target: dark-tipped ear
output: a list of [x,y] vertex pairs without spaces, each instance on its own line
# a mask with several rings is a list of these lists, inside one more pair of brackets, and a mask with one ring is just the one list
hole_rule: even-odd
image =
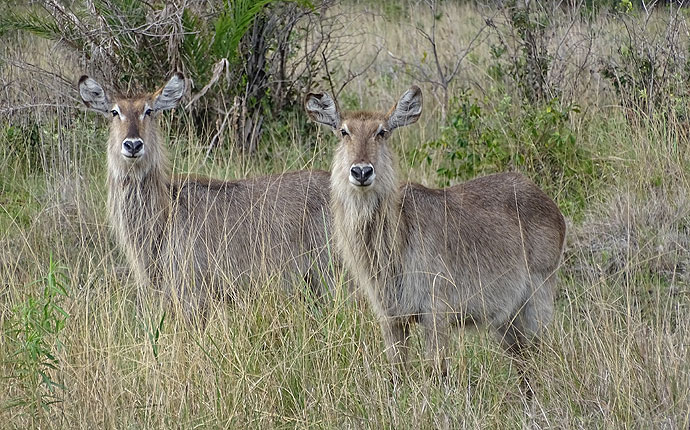
[[411,124],[417,121],[421,115],[422,109],[422,94],[421,90],[418,86],[414,85],[405,92],[396,104],[389,112],[387,116],[388,129],[390,130]]
[[153,108],[156,111],[168,110],[176,107],[183,96],[185,92],[186,85],[184,76],[178,72],[173,75],[163,88],[159,89],[154,95]]
[[327,125],[334,129],[338,128],[341,122],[339,109],[336,102],[326,93],[309,93],[305,98],[304,105],[308,116],[315,122]]
[[105,91],[101,85],[93,79],[85,75],[80,78],[78,85],[80,95],[82,100],[87,107],[96,111],[107,114],[111,110],[112,105]]

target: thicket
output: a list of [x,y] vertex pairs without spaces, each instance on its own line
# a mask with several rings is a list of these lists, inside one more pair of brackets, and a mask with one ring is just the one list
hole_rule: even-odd
[[[0,9],[0,39],[8,40],[23,32],[56,42],[77,55],[83,69],[114,86],[115,91],[125,92],[154,89],[173,71],[183,71],[191,83],[191,99],[186,106],[195,122],[195,128],[212,137],[210,147],[216,146],[225,136],[235,145],[250,152],[255,149],[262,133],[265,119],[277,115],[287,106],[293,106],[321,75],[318,65],[327,60],[328,52],[322,44],[327,40],[333,24],[326,16],[329,0],[313,3],[308,0],[221,0],[199,1],[145,2],[134,0],[76,0],[70,1],[44,0],[36,3],[19,1],[7,4]],[[74,77],[64,76],[63,80],[70,81]]]
[[[437,12],[437,1],[427,0],[433,18],[431,28],[418,28],[422,39],[426,39],[432,58],[427,67],[408,68],[413,76],[443,90],[442,105],[442,125],[438,137],[430,140],[411,156],[413,160],[424,159],[436,168],[438,185],[445,186],[483,174],[512,170],[527,172],[552,195],[559,196],[559,204],[571,215],[584,208],[593,187],[606,175],[607,167],[603,157],[596,157],[582,141],[576,126],[582,119],[582,105],[589,102],[582,97],[592,93],[592,76],[597,75],[612,88],[630,123],[642,125],[661,120],[673,134],[683,135],[687,122],[688,93],[685,85],[690,78],[690,47],[683,35],[686,11],[682,4],[673,2],[636,5],[628,1],[593,5],[584,3],[567,5],[557,2],[528,2],[506,1],[495,10],[486,11],[485,23],[465,49],[457,48],[457,64],[446,63],[437,52],[435,37],[437,22],[448,18]],[[471,50],[480,36],[489,49],[489,60],[484,66],[489,78],[488,86],[478,87],[467,86],[454,97],[447,96],[447,85],[461,67],[461,62],[472,62]],[[624,31],[616,35],[610,52],[595,52],[594,43],[599,34],[595,23],[608,22],[623,26]],[[408,67],[411,62],[403,60],[402,64]]]

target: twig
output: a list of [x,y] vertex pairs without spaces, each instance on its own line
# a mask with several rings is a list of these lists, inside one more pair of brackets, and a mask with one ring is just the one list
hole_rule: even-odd
[[213,70],[213,74],[211,78],[207,84],[197,93],[185,107],[185,110],[189,110],[190,107],[203,96],[207,93],[207,92],[218,80],[222,74],[223,70],[227,71],[229,67],[229,62],[225,57],[215,63]]
[[356,78],[362,75],[373,66],[382,48],[378,46],[376,53],[372,57],[371,61],[365,66],[357,72],[353,72],[349,67],[348,70],[348,76],[343,82],[337,92],[333,93],[336,100],[341,92],[345,87],[347,85],[351,82]]

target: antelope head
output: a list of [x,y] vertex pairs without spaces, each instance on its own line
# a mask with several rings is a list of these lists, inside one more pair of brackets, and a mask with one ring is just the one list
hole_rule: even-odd
[[98,82],[87,76],[82,76],[79,81],[79,90],[81,98],[88,108],[102,113],[110,118],[110,134],[108,146],[108,158],[110,166],[116,170],[147,172],[151,167],[164,160],[164,151],[160,141],[156,119],[157,115],[161,112],[176,107],[185,92],[185,82],[183,74],[175,73],[164,86],[154,93],[144,94],[133,97],[110,96]]
[[356,192],[367,192],[382,188],[397,187],[393,155],[387,145],[387,140],[396,128],[414,123],[420,117],[422,110],[422,95],[420,87],[412,86],[387,113],[367,112],[341,113],[337,104],[327,93],[309,93],[305,99],[305,110],[313,121],[330,126],[340,139],[340,143],[333,161],[332,180],[335,186],[348,184]]

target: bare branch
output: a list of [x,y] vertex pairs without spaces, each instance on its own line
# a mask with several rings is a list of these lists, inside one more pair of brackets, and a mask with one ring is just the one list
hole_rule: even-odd
[[373,66],[382,48],[378,46],[376,53],[372,57],[370,62],[357,72],[353,72],[349,67],[348,72],[348,76],[343,82],[338,90],[334,95],[336,99],[345,87],[348,84],[356,78],[362,75]]

